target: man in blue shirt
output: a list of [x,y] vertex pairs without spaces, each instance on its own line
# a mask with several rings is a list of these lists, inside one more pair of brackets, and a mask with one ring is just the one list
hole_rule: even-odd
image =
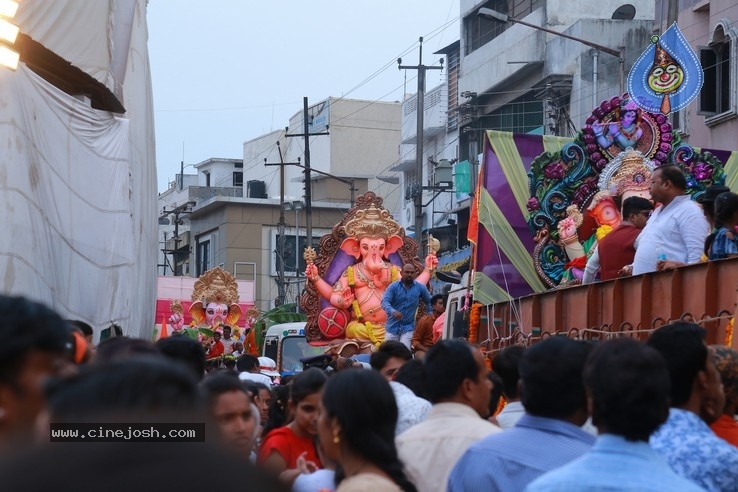
[[514,427],[489,436],[471,446],[454,467],[448,481],[448,492],[498,491],[502,492],[521,491],[536,478],[577,458],[587,452],[595,441],[595,437],[580,428],[588,418],[587,403],[582,377],[582,372],[590,347],[587,343],[555,335],[526,349],[519,365],[522,402],[526,412]]
[[427,314],[431,314],[431,297],[426,286],[415,280],[416,274],[416,268],[411,262],[402,266],[400,279],[389,285],[384,294],[381,304],[387,315],[385,340],[399,340],[411,351],[411,343],[415,325],[415,318],[420,298],[424,300]]
[[657,350],[666,361],[670,376],[671,388],[670,395],[671,399],[668,419],[650,438],[651,447],[664,458],[677,474],[694,482],[709,491],[738,491],[738,449],[716,436],[708,426],[722,414],[725,400],[721,379],[704,342],[705,330],[696,324],[678,321],[655,330],[646,343]]
[[526,488],[526,492],[581,492],[593,490],[698,492],[703,489],[696,484],[676,474],[648,444],[649,437],[669,416],[669,374],[664,360],[656,350],[634,339],[622,338],[599,343],[587,360],[584,376],[593,422],[597,427],[599,436],[592,450],[581,457],[536,479]]

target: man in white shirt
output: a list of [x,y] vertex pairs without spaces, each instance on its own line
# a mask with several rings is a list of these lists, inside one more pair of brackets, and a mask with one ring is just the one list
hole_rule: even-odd
[[650,181],[650,192],[653,200],[661,204],[655,210],[635,242],[636,251],[633,265],[624,267],[623,274],[639,274],[668,269],[699,262],[703,252],[705,239],[709,233],[709,226],[700,207],[685,193],[687,186],[685,175],[677,165],[664,165],[653,171]]
[[493,433],[500,432],[500,428],[487,421],[492,387],[481,351],[461,340],[442,340],[429,349],[424,360],[428,385],[427,392],[433,406],[425,421],[415,425],[397,437],[396,442],[398,453],[409,477],[419,492],[435,492],[445,490],[449,475],[454,465],[470,445]]
[[222,337],[221,342],[224,346],[224,355],[231,355],[233,352],[233,345],[237,341],[231,338],[232,328],[229,326],[225,325],[222,327],[223,333]]
[[271,388],[272,382],[272,378],[260,373],[260,364],[258,358],[250,354],[242,354],[237,360],[236,367],[239,373],[239,380],[249,380],[264,384]]

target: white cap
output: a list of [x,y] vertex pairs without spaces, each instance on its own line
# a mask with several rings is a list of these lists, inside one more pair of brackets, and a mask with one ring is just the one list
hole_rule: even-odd
[[259,357],[258,359],[261,373],[270,377],[276,377],[281,375],[277,370],[277,366],[275,361],[268,357]]

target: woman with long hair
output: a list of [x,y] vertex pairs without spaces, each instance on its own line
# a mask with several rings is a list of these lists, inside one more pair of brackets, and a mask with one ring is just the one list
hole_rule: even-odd
[[324,388],[318,422],[318,432],[325,454],[339,464],[336,473],[337,492],[415,492],[416,488],[406,477],[395,446],[395,429],[398,413],[394,394],[387,381],[376,371],[352,369],[339,372],[329,380]]
[[730,192],[725,192],[717,196],[714,203],[715,211],[715,228],[705,241],[705,254],[709,260],[715,260],[738,256],[738,234],[735,229],[738,224],[738,194]]

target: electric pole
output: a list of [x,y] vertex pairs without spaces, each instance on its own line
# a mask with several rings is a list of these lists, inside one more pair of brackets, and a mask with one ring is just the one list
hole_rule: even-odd
[[305,157],[305,201],[306,223],[306,235],[308,244],[312,245],[312,219],[311,215],[312,211],[310,155],[309,144],[309,137],[314,136],[329,135],[329,132],[309,133],[308,97],[303,97],[303,106],[304,132],[300,134],[286,134],[285,137],[304,137],[305,147],[304,153]]
[[422,47],[423,37],[419,37],[419,64],[415,66],[402,65],[402,59],[398,57],[398,69],[413,69],[418,71],[417,106],[416,154],[416,178],[418,182],[417,186],[413,188],[413,195],[415,210],[415,235],[418,245],[422,247],[423,212],[422,207],[423,171],[423,149],[424,113],[424,101],[426,70],[443,70],[443,59],[440,60],[440,66],[425,66],[422,62]]
[[174,249],[166,249],[162,250],[166,255],[171,253],[174,265],[172,269],[174,276],[182,276],[182,267],[179,262],[183,253],[179,247],[179,243],[182,241],[179,236],[180,215],[188,215],[192,213],[192,209],[195,205],[195,202],[189,201],[184,204],[168,209],[165,206],[159,218],[168,218],[171,214],[174,218],[174,234],[173,239],[174,245]]
[[280,165],[280,215],[278,225],[278,231],[279,241],[277,251],[279,258],[279,267],[276,281],[278,288],[278,297],[283,304],[286,300],[286,287],[284,267],[284,253],[285,231],[286,225],[284,211],[285,177],[285,165],[294,163],[285,163],[281,149],[280,143],[278,140],[277,145],[280,159],[280,163],[268,163],[266,158],[264,158],[264,166]]

